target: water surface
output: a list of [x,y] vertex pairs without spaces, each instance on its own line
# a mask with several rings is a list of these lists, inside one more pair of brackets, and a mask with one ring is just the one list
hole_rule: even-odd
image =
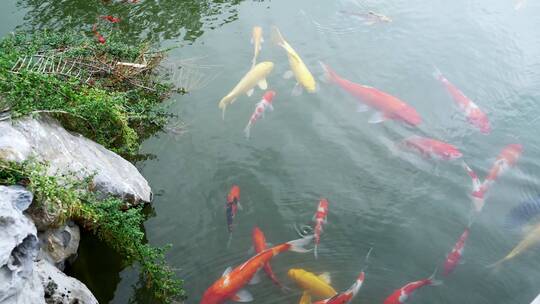
[[[393,144],[413,134],[441,139],[459,147],[468,163],[483,177],[502,148],[511,142],[524,144],[524,153],[518,164],[494,185],[484,210],[472,228],[463,262],[442,286],[420,290],[410,303],[529,303],[540,290],[540,260],[536,248],[495,272],[485,267],[505,255],[518,241],[520,236],[503,229],[504,215],[516,204],[539,193],[540,74],[540,4],[531,1],[517,12],[511,0],[407,1],[242,1],[228,2],[192,1],[144,1],[130,10],[119,5],[103,6],[76,1],[66,7],[50,2],[46,11],[55,16],[37,14],[39,5],[30,0],[19,2],[19,12],[27,12],[20,28],[66,28],[91,24],[96,14],[120,14],[127,22],[120,29],[128,35],[152,38],[167,46],[184,46],[171,52],[172,60],[195,58],[216,78],[206,87],[168,101],[171,113],[178,114],[189,126],[183,136],[163,132],[146,141],[141,152],[154,154],[157,158],[137,164],[157,195],[153,205],[154,214],[145,224],[148,241],[155,245],[173,244],[167,260],[177,269],[190,296],[188,303],[197,303],[205,289],[213,283],[228,266],[237,266],[249,257],[252,228],[257,224],[265,233],[268,240],[275,244],[297,238],[293,224],[309,224],[320,196],[330,199],[330,210],[317,261],[311,254],[284,253],[273,261],[274,272],[287,285],[294,286],[285,276],[290,267],[300,267],[315,272],[330,272],[336,290],[348,289],[364,264],[364,254],[373,247],[366,282],[355,303],[380,303],[395,289],[407,283],[427,276],[442,263],[468,222],[470,181],[458,162],[437,162],[394,150]],[[284,51],[270,44],[270,25],[276,25],[316,76],[322,74],[318,61],[326,62],[347,79],[379,88],[408,102],[422,115],[423,123],[416,129],[391,121],[376,125],[367,123],[371,113],[356,113],[356,101],[332,85],[321,83],[318,93],[292,97],[293,82],[280,76],[289,68]],[[250,141],[241,133],[262,93],[241,97],[229,108],[224,122],[216,104],[249,69],[252,53],[249,36],[254,25],[263,26],[266,41],[259,59],[273,61],[276,67],[268,79],[269,87],[277,92],[273,111],[253,128]],[[136,288],[138,280],[135,269],[103,269],[112,278],[100,281],[82,278],[106,303],[149,302]],[[469,125],[432,74],[436,67],[489,115],[493,130],[488,137]],[[283,293],[265,279],[260,285],[247,287],[258,303],[298,303],[299,291]],[[229,248],[224,206],[227,193],[232,183],[240,185],[243,210],[239,212]],[[369,25],[341,10],[356,12],[376,11],[392,17],[393,23]],[[106,283],[119,282],[113,295]],[[14,25],[6,23],[1,30],[10,31]],[[81,256],[92,246],[83,246]]]

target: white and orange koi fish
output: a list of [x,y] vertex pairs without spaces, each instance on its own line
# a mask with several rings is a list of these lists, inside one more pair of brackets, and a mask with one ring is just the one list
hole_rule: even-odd
[[273,111],[272,101],[276,93],[271,90],[266,92],[261,100],[257,105],[252,115],[251,116],[249,121],[244,130],[244,132],[247,138],[251,137],[250,136],[250,132],[251,128],[255,123],[257,120],[264,116],[265,111]]

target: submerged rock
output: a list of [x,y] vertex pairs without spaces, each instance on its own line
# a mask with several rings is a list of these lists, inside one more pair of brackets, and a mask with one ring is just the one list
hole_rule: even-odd
[[19,186],[9,186],[11,187],[0,186],[0,303],[44,303],[42,286],[34,280],[37,278],[33,270],[33,264],[39,248],[35,225],[22,213],[32,202],[33,194]]
[[38,235],[41,246],[40,258],[45,259],[61,270],[64,269],[66,260],[70,259],[76,256],[80,240],[80,228],[74,223],[69,221],[69,223],[60,228],[50,229]]
[[145,179],[131,163],[100,145],[78,134],[68,132],[54,119],[47,116],[42,116],[36,119],[32,118],[24,118],[13,121],[0,121],[0,158],[15,161],[22,161],[34,154],[38,159],[49,162],[49,174],[62,174],[70,171],[75,172],[82,178],[95,174],[93,181],[96,190],[117,196],[133,203],[138,203],[139,201],[150,202],[152,195],[150,187]]

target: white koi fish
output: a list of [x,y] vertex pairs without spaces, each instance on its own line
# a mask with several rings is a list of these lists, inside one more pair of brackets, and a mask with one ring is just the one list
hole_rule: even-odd
[[274,66],[273,62],[261,62],[252,68],[226,96],[222,98],[219,103],[219,107],[222,111],[224,120],[226,107],[231,104],[241,95],[245,93],[249,96],[253,95],[254,88],[257,84],[261,90],[266,90],[268,86],[266,79],[267,75],[271,72]]
[[309,70],[300,57],[292,47],[285,41],[278,28],[274,26],[272,29],[272,40],[277,44],[283,48],[287,53],[291,71],[287,71],[284,75],[284,78],[288,79],[294,76],[297,82],[292,94],[295,96],[301,94],[303,89],[302,88],[306,89],[309,93],[313,93],[317,90],[317,86],[315,80],[313,76]]
[[254,55],[252,61],[252,67],[256,65],[256,61],[260,51],[262,50],[262,44],[264,41],[262,28],[258,26],[254,26],[252,32],[251,44],[253,44],[254,48]]
[[257,105],[247,125],[244,130],[244,132],[247,138],[251,137],[250,136],[250,130],[251,128],[259,118],[264,117],[264,114],[266,110],[273,111],[272,101],[276,93],[271,90],[266,92],[261,100]]

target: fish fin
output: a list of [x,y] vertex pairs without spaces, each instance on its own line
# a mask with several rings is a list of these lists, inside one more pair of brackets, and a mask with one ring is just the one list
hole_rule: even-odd
[[312,303],[311,299],[311,295],[308,291],[304,291],[301,298],[299,302],[299,304],[310,304]]
[[286,79],[291,79],[294,75],[294,74],[292,70],[288,70],[283,74],[283,78]]
[[375,124],[383,122],[387,119],[386,118],[382,112],[376,111],[378,112],[373,113],[373,115],[369,118],[368,122],[372,124]]
[[310,251],[312,251],[304,248],[304,247],[311,243],[314,237],[315,236],[311,235],[296,240],[290,241],[287,244],[291,245],[290,246],[289,250],[295,252],[301,253],[305,253]]
[[242,289],[236,293],[231,299],[236,302],[249,302],[253,301],[254,298],[250,292],[244,289]]
[[246,92],[246,93],[248,97],[251,97],[252,96],[254,92],[254,88],[251,89]]
[[268,87],[268,85],[266,79],[262,78],[264,79],[262,79],[257,83],[258,87],[262,90],[266,90]]
[[315,244],[314,249],[314,255],[315,259],[318,259],[318,246],[319,245]]
[[356,112],[359,112],[360,113],[369,111],[370,107],[366,105],[361,103],[358,103],[357,105]]
[[325,282],[325,283],[330,284],[332,283],[331,276],[329,272],[325,272],[318,275],[318,279],[319,278]]
[[272,104],[267,104],[266,107],[267,110],[271,112],[275,111],[274,110],[274,108]]
[[236,203],[239,210],[242,211],[243,209],[242,204],[241,206],[240,201],[236,201],[238,202]]
[[[429,285],[436,285],[433,283],[437,282],[441,282],[435,279],[438,271],[438,267],[436,267],[433,272],[428,278],[432,283]],[[439,284],[440,286],[440,283]]]
[[255,285],[261,282],[261,278],[260,273],[259,275],[260,270],[256,272],[255,273],[252,278],[249,282],[249,285]]
[[296,84],[292,91],[291,95],[294,96],[298,96],[302,95],[303,90],[302,86],[298,83],[296,83]]
[[226,268],[222,275],[222,276],[226,276],[228,274],[232,271],[232,267],[230,266]]

